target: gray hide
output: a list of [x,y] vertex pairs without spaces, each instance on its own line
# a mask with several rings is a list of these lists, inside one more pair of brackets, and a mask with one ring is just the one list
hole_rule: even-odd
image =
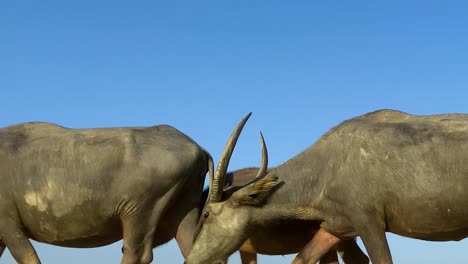
[[[284,219],[276,222],[271,222],[266,225],[258,226],[251,232],[248,239],[243,243],[239,249],[242,264],[257,264],[257,254],[272,255],[282,255],[298,253],[312,238],[319,228],[319,222],[293,219]],[[330,250],[320,261],[321,264],[338,264],[337,252],[340,254],[345,264],[369,264],[368,257],[362,252],[354,239],[350,239],[343,241],[337,245],[337,249]],[[225,197],[222,199],[227,199],[230,193],[250,182],[254,179],[259,168],[246,168],[227,173],[226,178],[226,189],[231,187],[231,190],[225,191]],[[204,190],[202,201],[205,201],[208,195],[208,190]]]
[[393,263],[384,232],[389,232],[408,237],[432,241],[460,240],[468,236],[468,118],[466,114],[450,114],[419,116],[391,110],[382,110],[363,115],[344,122],[321,137],[313,146],[269,172],[267,176],[261,175],[255,182],[237,190],[228,200],[209,203],[204,209],[202,226],[193,250],[186,260],[187,264],[202,264],[220,263],[242,245],[253,231],[266,223],[286,219],[316,220],[320,222],[320,229],[314,237],[303,249],[293,263],[314,263],[341,241],[358,236],[362,239],[373,264]]
[[6,246],[18,263],[36,264],[41,263],[28,238],[54,245],[83,248],[96,247],[110,244],[123,238],[124,242],[122,263],[150,263],[152,259],[152,248],[176,237],[182,253],[186,256],[192,247],[192,239],[199,216],[199,205],[206,172],[212,162],[210,155],[186,135],[174,128],[166,125],[147,127],[83,129],[70,129],[47,123],[36,122],[14,125],[0,129],[0,256]]

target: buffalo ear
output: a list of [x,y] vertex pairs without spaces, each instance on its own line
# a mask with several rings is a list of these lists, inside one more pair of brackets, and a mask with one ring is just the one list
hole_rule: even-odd
[[273,189],[278,183],[278,177],[268,175],[263,178],[252,184],[250,184],[240,189],[233,194],[230,199],[235,205],[243,205],[258,206],[263,205],[271,194]]

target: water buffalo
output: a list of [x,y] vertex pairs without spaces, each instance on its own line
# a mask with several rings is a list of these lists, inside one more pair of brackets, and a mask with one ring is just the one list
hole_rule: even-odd
[[[213,163],[210,155],[186,135],[172,127],[165,125],[146,127],[82,129],[70,129],[48,123],[35,122],[19,124],[0,129],[0,256],[6,246],[18,263],[36,264],[41,263],[28,238],[54,245],[85,248],[107,245],[123,238],[123,264],[151,263],[152,259],[152,248],[169,240],[175,236],[185,257],[191,249],[200,211],[199,206],[206,173],[208,169],[213,179]],[[228,142],[227,148],[232,150],[248,115],[236,128]]]
[[[312,238],[319,228],[319,223],[316,221],[310,221],[291,219],[284,219],[286,220],[271,223],[270,225],[260,226],[251,232],[248,239],[243,243],[239,249],[242,264],[257,264],[257,254],[272,255],[282,255],[298,253]],[[369,264],[369,259],[361,250],[354,239],[341,241],[337,246],[337,250],[331,250],[319,260],[321,264],[339,264],[336,252],[338,252],[346,264]],[[231,192],[235,189],[248,183],[254,179],[259,168],[246,168],[227,173],[225,184],[226,188],[233,188],[227,192]],[[208,189],[204,191],[202,201],[205,201],[208,195]],[[229,197],[223,197],[224,200]]]
[[[212,199],[202,213],[203,222],[193,249],[186,260],[186,264],[219,263],[243,244],[253,230],[268,223],[289,219],[317,220],[321,222],[320,229],[294,260],[293,264],[306,263],[315,263],[340,241],[358,236],[362,239],[373,264],[389,264],[392,260],[385,233],[390,232],[408,237],[432,241],[460,240],[468,236],[468,122],[468,114],[448,114],[419,116],[391,110],[380,110],[345,121],[328,132],[309,148],[268,173],[263,173],[253,182],[233,193],[230,198],[224,201]],[[223,177],[214,179],[223,182]]]

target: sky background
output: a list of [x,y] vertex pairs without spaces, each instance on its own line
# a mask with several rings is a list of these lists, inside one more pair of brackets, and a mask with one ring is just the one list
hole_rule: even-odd
[[[233,127],[248,112],[254,112],[242,134],[230,165],[230,170],[259,165],[260,159],[258,131],[262,130],[269,148],[271,166],[279,165],[308,147],[329,129],[346,119],[377,109],[390,108],[417,114],[456,112],[468,113],[468,1],[251,1],[93,1],[0,1],[0,127],[27,121],[48,121],[71,127],[146,126],[167,123],[186,133],[211,153],[216,162]],[[388,234],[389,243],[395,263],[464,263],[467,258],[468,242],[425,242]],[[70,249],[34,243],[42,263],[119,263],[121,242],[109,246],[95,249]],[[175,243],[171,243],[155,249],[155,263],[182,263],[183,259]],[[290,263],[292,256],[262,257],[260,263]],[[15,263],[7,251],[0,260],[1,264]],[[240,263],[238,256],[234,255],[229,263]]]

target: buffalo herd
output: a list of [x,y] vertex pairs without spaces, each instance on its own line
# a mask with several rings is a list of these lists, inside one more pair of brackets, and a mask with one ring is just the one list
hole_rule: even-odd
[[[39,264],[40,260],[30,240],[66,247],[87,248],[103,246],[123,239],[121,264],[147,264],[153,261],[153,248],[175,238],[187,264],[225,264],[230,255],[239,250],[243,264],[257,264],[257,254],[279,255],[297,254],[292,264],[337,263],[339,255],[345,264],[393,264],[385,232],[428,241],[457,241],[468,237],[468,118],[468,114],[413,115],[395,110],[378,110],[344,121],[319,138],[312,146],[278,166],[268,168],[268,153],[264,137],[260,134],[262,160],[259,167],[228,172],[228,164],[239,136],[250,115],[245,116],[234,129],[226,144],[215,169],[211,154],[183,133],[170,126],[73,129],[45,122],[30,122],[0,128],[0,258],[6,248],[18,263]],[[366,254],[356,245],[357,236],[363,241]],[[203,190],[207,172],[209,176],[209,189]]]

